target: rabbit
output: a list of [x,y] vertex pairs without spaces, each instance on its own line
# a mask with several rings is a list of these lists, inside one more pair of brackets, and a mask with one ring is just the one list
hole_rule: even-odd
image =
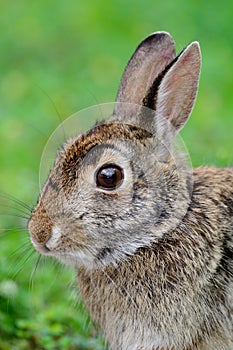
[[177,56],[173,39],[168,32],[155,32],[139,44],[128,63],[122,76],[113,112],[106,121],[99,122],[89,131],[68,140],[58,151],[56,159],[29,220],[28,227],[32,244],[39,253],[57,258],[60,262],[73,266],[76,272],[79,292],[93,320],[99,324],[109,346],[113,350],[233,350],[232,304],[233,300],[232,238],[233,226],[233,168],[201,167],[191,170],[178,149],[174,150],[174,143],[192,111],[197,95],[201,65],[201,54],[198,42],[192,42]]

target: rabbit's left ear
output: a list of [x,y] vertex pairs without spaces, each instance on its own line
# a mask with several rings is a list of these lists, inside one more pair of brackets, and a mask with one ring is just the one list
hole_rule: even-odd
[[[193,42],[183,50],[179,56],[174,61],[169,68],[165,70],[164,75],[159,83],[156,95],[154,99],[154,108],[156,112],[156,118],[158,123],[165,121],[169,121],[172,127],[175,132],[179,131],[183,126],[187,120],[193,108],[197,94],[201,64],[201,57],[200,48],[198,42]],[[144,101],[151,101],[148,97]],[[148,105],[147,107],[153,108],[153,106]]]

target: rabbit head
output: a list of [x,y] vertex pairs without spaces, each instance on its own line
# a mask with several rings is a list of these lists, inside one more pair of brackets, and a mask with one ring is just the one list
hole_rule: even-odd
[[172,146],[175,136],[185,123],[191,112],[195,101],[198,85],[201,61],[199,46],[196,42],[192,43],[176,56],[174,42],[170,35],[164,32],[157,32],[145,39],[137,48],[126,67],[121,80],[113,113],[105,123],[101,122],[92,128],[89,132],[68,140],[58,152],[54,165],[45,184],[29,222],[29,230],[32,242],[36,249],[43,254],[54,256],[62,262],[76,266],[84,266],[89,269],[94,269],[107,264],[114,263],[135,252],[139,247],[148,246],[153,242],[158,240],[180,221],[185,214],[190,200],[191,179],[182,161],[182,157],[173,150]]

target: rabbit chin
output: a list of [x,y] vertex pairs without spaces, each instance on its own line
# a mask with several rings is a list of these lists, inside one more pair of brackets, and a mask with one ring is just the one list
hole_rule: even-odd
[[100,269],[106,267],[107,265],[111,265],[117,267],[119,261],[121,261],[127,257],[134,254],[138,247],[139,246],[134,246],[136,247],[126,248],[124,253],[117,249],[105,248],[99,249],[101,250],[94,253],[86,248],[77,248],[77,250],[69,251],[60,251],[50,252],[49,256],[52,255],[56,258],[62,263],[66,265],[72,266],[76,268],[84,267],[87,270],[92,271],[90,270]]
[[66,265],[72,266],[76,268],[84,267],[89,270],[92,270],[97,268],[97,267],[94,256],[87,250],[85,249],[81,249],[76,251],[70,252],[57,252],[54,255],[60,262]]
[[[106,254],[106,256],[102,258],[99,258],[99,254],[97,254],[97,257],[91,253],[91,252],[86,249],[80,248],[80,250],[79,250],[68,252],[57,251],[57,252],[50,254],[51,255],[52,255],[62,263],[66,265],[72,266],[76,268],[80,268],[82,267],[89,271],[103,268],[108,265],[112,265],[117,266],[117,261],[118,261],[123,258],[121,253],[119,257],[116,251],[114,254]],[[102,250],[101,252],[101,256],[103,254]]]

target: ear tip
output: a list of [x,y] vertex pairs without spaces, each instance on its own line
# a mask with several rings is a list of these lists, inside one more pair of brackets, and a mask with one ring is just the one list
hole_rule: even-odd
[[148,36],[166,37],[168,37],[173,39],[170,33],[166,31],[155,31],[157,32],[153,32]]
[[193,41],[181,52],[180,57],[182,60],[182,57],[189,57],[191,59],[196,61],[197,64],[199,61],[199,65],[201,65],[202,57],[201,52],[200,45],[198,41]]
[[173,37],[168,32],[164,31],[157,31],[152,33],[143,40],[142,43],[148,43],[161,41],[169,43],[173,45],[174,43]]
[[188,45],[187,48],[188,48],[193,51],[195,51],[197,54],[201,55],[200,43],[198,41],[194,41]]

